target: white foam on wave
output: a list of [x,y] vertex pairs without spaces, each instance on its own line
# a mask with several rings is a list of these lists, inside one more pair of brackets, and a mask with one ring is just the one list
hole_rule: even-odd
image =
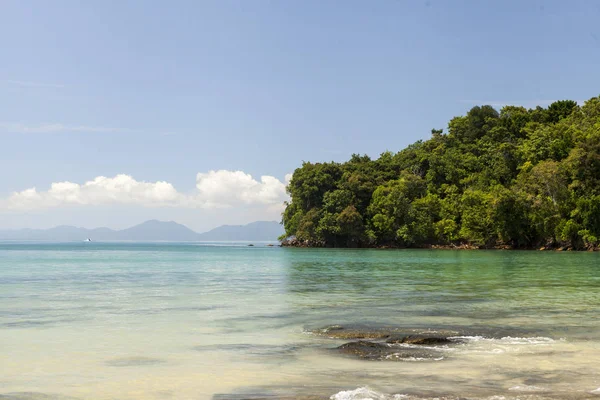
[[600,387],[596,389],[589,392],[589,393],[593,394],[597,394],[600,395]]
[[462,346],[456,347],[459,352],[476,353],[500,354],[505,353],[534,353],[557,343],[566,341],[563,339],[556,340],[548,337],[539,336],[535,337],[517,337],[507,336],[500,338],[489,338],[481,336],[457,336],[449,338],[451,339],[462,341]]
[[402,353],[393,353],[386,356],[385,359],[392,360],[397,360],[410,362],[429,361],[438,361],[445,360],[443,356],[436,358],[414,357],[404,357],[403,358]]
[[367,387],[360,387],[353,390],[341,391],[329,397],[332,400],[397,400],[406,399],[409,397],[406,395],[398,394],[392,395],[388,395],[372,390]]
[[[481,336],[455,336],[448,339],[464,340],[470,342],[478,342],[482,341],[487,342],[494,342],[503,344],[526,345],[551,344],[556,342],[556,340],[551,338],[539,336],[537,337],[514,337],[508,336],[500,338],[488,338]],[[559,339],[560,341],[564,341],[564,339]]]
[[511,344],[521,344],[526,345],[530,344],[534,345],[543,344],[551,344],[557,342],[554,339],[546,337],[512,337],[508,336],[500,339],[499,340],[506,343]]
[[442,345],[430,346],[417,344],[403,343],[395,343],[389,345],[390,347],[403,348],[417,349],[421,350],[426,349],[433,350],[439,352],[452,352],[456,351],[456,347],[451,347],[447,345]]
[[[331,396],[330,395],[330,400],[458,400],[464,397],[449,396],[435,397],[423,397],[405,394],[393,394],[391,395],[378,392],[366,387],[360,387],[353,390],[341,391]],[[506,397],[502,395],[493,395],[488,397],[480,398],[487,400],[517,400],[532,399],[532,394],[517,394],[516,397],[512,396]],[[513,389],[515,390],[525,392],[534,392],[540,391],[544,390],[533,386],[515,386],[520,389]],[[597,391],[600,395],[600,387]],[[590,393],[595,393],[595,391]]]

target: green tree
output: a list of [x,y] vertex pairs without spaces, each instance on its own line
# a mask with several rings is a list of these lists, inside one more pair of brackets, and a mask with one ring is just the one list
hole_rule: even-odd
[[546,108],[538,107],[529,110],[519,106],[505,106],[499,112],[490,106],[475,106],[464,115],[450,119],[446,135],[442,129],[433,129],[429,140],[420,140],[395,153],[386,151],[375,160],[366,155],[353,154],[346,163],[304,163],[294,173],[287,188],[290,198],[282,215],[286,236],[294,236],[312,245],[345,247],[381,245],[404,246],[418,246],[467,242],[481,246],[508,245],[515,247],[534,247],[540,245],[558,245],[582,248],[598,246],[600,235],[600,96],[587,100],[583,106],[568,100],[555,102]]
[[412,201],[425,195],[426,191],[425,181],[417,175],[407,173],[403,173],[400,179],[388,182],[387,184],[380,186],[374,191],[373,196],[368,212],[370,216],[370,228],[374,232],[378,242],[384,244],[393,242],[399,239],[404,240],[403,236],[398,234],[399,229],[410,222],[411,205]]
[[460,231],[460,236],[472,244],[480,246],[489,246],[495,243],[496,238],[491,208],[492,197],[488,194],[479,190],[467,190],[462,197],[462,225]]

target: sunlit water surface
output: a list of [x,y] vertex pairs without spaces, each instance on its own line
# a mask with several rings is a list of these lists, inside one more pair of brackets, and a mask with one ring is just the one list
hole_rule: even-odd
[[[508,252],[510,251],[373,250],[285,249],[258,243],[252,248],[244,244],[86,243],[57,244],[0,242],[0,399],[252,399],[265,398],[402,399],[445,398],[493,399],[600,398],[600,253]],[[344,357],[332,349],[345,342],[310,334],[311,330],[333,324],[435,329],[450,328],[468,335],[463,344],[441,347],[444,356],[436,360],[366,361]]]

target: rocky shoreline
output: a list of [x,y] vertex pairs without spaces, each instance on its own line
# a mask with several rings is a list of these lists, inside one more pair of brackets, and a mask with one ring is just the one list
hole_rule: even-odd
[[[600,251],[600,246],[590,246],[583,248],[578,248],[568,245],[549,245],[538,247],[514,247],[510,245],[502,244],[490,246],[480,246],[467,243],[459,243],[455,244],[436,244],[413,247],[407,246],[385,245],[359,246],[354,248],[381,249],[430,249],[453,250],[522,250],[555,251],[559,252],[564,251],[587,251],[591,252]],[[296,238],[288,238],[281,241],[280,247],[311,248],[335,248],[337,246],[331,246],[322,241],[300,240]],[[350,248],[352,247],[338,247],[337,248]]]

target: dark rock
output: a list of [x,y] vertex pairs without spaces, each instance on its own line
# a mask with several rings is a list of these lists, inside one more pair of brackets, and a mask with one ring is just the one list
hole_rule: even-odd
[[386,342],[390,344],[402,344],[425,345],[441,345],[453,343],[453,341],[448,338],[444,336],[431,335],[419,334],[420,335],[398,336],[393,336],[389,338]]
[[295,237],[296,236],[292,236],[285,239],[281,242],[281,247],[301,247],[305,248],[312,247],[325,247],[326,244],[325,241],[311,240],[301,240]]
[[342,345],[337,348],[341,353],[346,354],[355,355],[361,358],[374,359],[378,359],[385,355],[390,354],[391,350],[390,346],[385,344],[361,340],[361,341],[347,343]]
[[[346,327],[339,325],[333,325],[311,331],[314,334],[334,339],[340,339],[344,340],[353,339],[374,339],[372,340],[419,336],[434,337],[441,337],[446,338],[452,336],[458,336],[462,333],[452,330],[440,330],[432,331],[421,329],[412,329],[392,327],[375,327],[353,326]],[[401,343],[397,341],[393,343]]]
[[410,348],[401,348],[390,345],[391,344],[359,340],[361,341],[347,343],[340,346],[337,349],[340,353],[356,357],[365,360],[397,361],[416,360],[440,360],[444,358],[440,352],[435,351]]
[[339,325],[333,325],[313,331],[312,333],[334,339],[384,339],[390,337],[390,332],[385,330],[380,330],[376,328],[359,328],[351,327],[347,328]]

